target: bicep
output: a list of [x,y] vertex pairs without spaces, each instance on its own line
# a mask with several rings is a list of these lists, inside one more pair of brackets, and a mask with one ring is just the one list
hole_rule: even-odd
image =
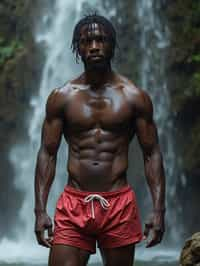
[[157,148],[158,146],[158,137],[157,130],[153,117],[153,107],[152,102],[149,96],[146,92],[142,91],[141,92],[138,97],[138,100],[136,106],[136,118],[135,122],[136,128],[136,134],[141,147],[144,154],[151,154],[153,150]]
[[46,109],[46,116],[43,123],[41,141],[41,145],[43,149],[51,155],[56,155],[58,149],[61,141],[63,130],[63,98],[58,89],[55,89],[49,96],[47,100]]
[[158,147],[158,135],[156,126],[154,121],[152,117],[148,117],[144,116],[146,117],[140,117],[136,119],[136,134],[144,156],[150,156]]

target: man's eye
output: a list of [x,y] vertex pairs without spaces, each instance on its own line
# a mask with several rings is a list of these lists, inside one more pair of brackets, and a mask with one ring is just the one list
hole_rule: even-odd
[[101,42],[105,41],[104,40],[102,36],[98,36],[100,37],[96,37],[96,41]]
[[98,38],[97,36],[97,41],[102,42],[106,42],[107,41],[107,37],[105,36],[99,36]]
[[91,42],[91,39],[87,38],[88,39],[81,39],[81,44],[87,44]]
[[90,42],[91,41],[87,38],[84,38],[80,39],[80,41],[81,44],[86,44]]

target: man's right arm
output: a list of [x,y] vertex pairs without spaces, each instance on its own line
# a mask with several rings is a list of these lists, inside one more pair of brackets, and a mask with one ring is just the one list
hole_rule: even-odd
[[[58,90],[54,90],[49,97],[47,102],[46,109],[46,116],[43,124],[41,141],[41,145],[38,154],[35,175],[35,214],[36,216],[35,231],[38,243],[44,246],[49,247],[51,246],[52,228],[51,218],[47,215],[46,209],[47,201],[51,185],[54,179],[55,174],[57,153],[61,140],[63,130],[62,107],[62,101]],[[44,233],[47,229],[49,238],[45,239]]]

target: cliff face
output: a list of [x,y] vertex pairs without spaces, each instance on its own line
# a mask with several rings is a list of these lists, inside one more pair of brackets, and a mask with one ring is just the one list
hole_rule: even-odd
[[200,2],[196,0],[179,0],[169,1],[166,1],[166,13],[168,17],[170,31],[171,33],[171,46],[169,51],[168,74],[168,87],[170,88],[171,100],[171,106],[174,117],[174,124],[176,128],[176,137],[177,148],[182,161],[181,165],[182,171],[185,175],[186,180],[182,183],[180,178],[177,183],[177,192],[182,203],[183,213],[183,218],[186,230],[189,234],[198,230],[200,221],[199,208],[198,204],[200,200],[199,188],[200,186],[200,181],[199,177],[200,173],[200,119],[199,115],[200,111]]
[[183,167],[187,172],[192,173],[200,172],[200,152],[199,148],[200,142],[200,137],[199,133],[200,125],[199,113],[200,107],[200,1],[174,1],[168,4],[167,10],[171,34],[171,47],[169,55],[170,59],[169,64],[169,68],[170,78],[169,82],[172,102],[172,107],[174,114],[174,119],[177,124],[178,130],[181,137],[180,145],[182,154],[184,154],[183,159]]
[[15,181],[14,170],[10,162],[9,157],[10,148],[17,143],[22,142],[27,136],[27,130],[25,120],[26,115],[30,109],[29,102],[31,95],[37,93],[37,84],[39,80],[41,71],[41,53],[39,48],[35,43],[33,36],[35,19],[39,16],[39,7],[37,1],[25,0],[18,0],[14,1],[10,0],[1,0],[0,7],[0,91],[0,140],[1,146],[0,155],[1,159],[0,186],[0,215],[1,219],[0,234],[0,238],[5,235],[12,235],[15,229],[12,225],[13,219],[17,224],[18,218],[18,214],[23,197],[23,193],[13,185]]

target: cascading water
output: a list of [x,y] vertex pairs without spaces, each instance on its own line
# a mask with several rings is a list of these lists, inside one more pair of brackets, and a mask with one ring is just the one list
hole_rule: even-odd
[[161,1],[151,0],[136,0],[137,31],[140,36],[138,39],[140,40],[139,51],[141,60],[139,64],[140,70],[139,69],[140,77],[140,87],[147,90],[151,97],[154,105],[154,116],[158,129],[160,143],[164,156],[164,161],[167,185],[167,212],[169,219],[167,219],[167,224],[169,228],[167,231],[168,240],[173,244],[177,244],[180,240],[180,231],[176,228],[174,231],[173,229],[177,223],[177,217],[176,213],[179,211],[177,206],[176,210],[170,209],[170,203],[173,198],[175,198],[175,190],[176,164],[177,160],[175,154],[173,137],[172,136],[172,122],[170,119],[170,102],[166,78],[166,49],[169,44],[169,33],[166,22],[162,13]]

